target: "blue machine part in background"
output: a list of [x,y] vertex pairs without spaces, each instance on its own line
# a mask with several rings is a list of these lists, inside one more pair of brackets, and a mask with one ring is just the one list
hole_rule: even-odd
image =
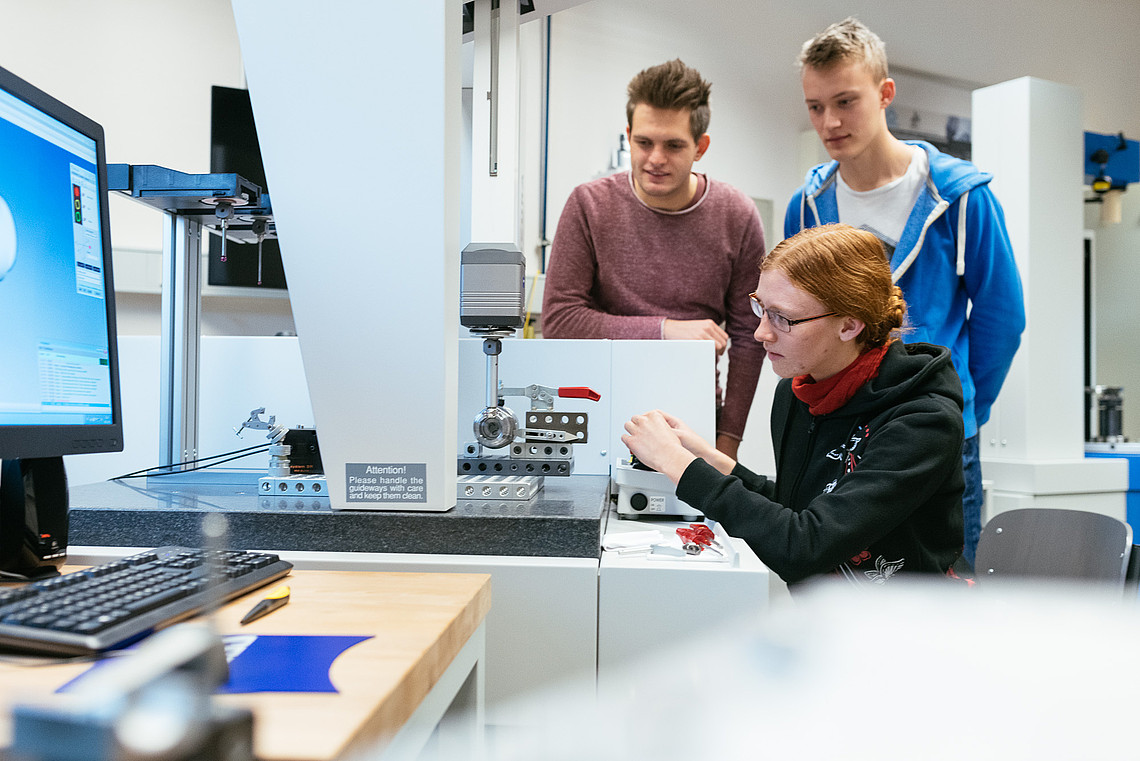
[[[1132,451],[1125,451],[1123,447],[1113,451],[1085,451],[1085,458],[1110,458],[1125,459],[1128,463],[1128,489],[1126,493],[1126,520],[1131,526],[1136,527],[1140,526],[1140,452]],[[1136,445],[1129,445],[1133,450]]]
[[[1084,132],[1085,183],[1091,185],[1101,174],[1110,179],[1112,188],[1122,188],[1130,183],[1140,182],[1140,142],[1124,138],[1122,133],[1108,135],[1089,132]],[[1103,164],[1093,160],[1094,153],[1102,149],[1107,153],[1107,161]]]

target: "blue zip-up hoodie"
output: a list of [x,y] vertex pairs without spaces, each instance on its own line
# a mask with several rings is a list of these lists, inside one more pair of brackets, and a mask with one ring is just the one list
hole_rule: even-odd
[[[906,342],[925,342],[949,347],[963,388],[965,437],[972,437],[987,420],[1020,342],[1025,325],[1024,294],[1000,204],[988,186],[993,175],[979,171],[972,163],[943,154],[927,142],[905,141],[927,151],[930,172],[909,217],[891,260],[893,281],[901,287],[908,304]],[[784,232],[786,238],[808,227],[839,222],[836,194],[837,161],[832,161],[813,168],[787,207]]]

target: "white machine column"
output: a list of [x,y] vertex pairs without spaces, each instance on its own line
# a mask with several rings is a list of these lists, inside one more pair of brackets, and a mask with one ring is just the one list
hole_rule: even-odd
[[1025,290],[1027,325],[1019,350],[989,422],[979,431],[984,478],[993,482],[990,499],[992,512],[1030,506],[1094,510],[1124,519],[1127,478],[1125,461],[1084,459],[1083,323],[1082,316],[1083,140],[1080,93],[1075,88],[1032,78],[1022,78],[974,91],[972,107],[972,159],[980,168],[995,175],[991,187],[1001,202]]
[[461,81],[460,62],[462,7],[460,0],[391,2],[365,0],[313,3],[306,0],[233,0],[233,6],[332,506],[338,509],[445,510],[455,506],[456,468],[457,347],[459,328],[459,174]]
[[521,241],[519,208],[519,8],[516,2],[503,2],[493,11],[491,0],[475,0],[473,93],[472,100],[471,240],[475,242],[509,242],[518,245]]

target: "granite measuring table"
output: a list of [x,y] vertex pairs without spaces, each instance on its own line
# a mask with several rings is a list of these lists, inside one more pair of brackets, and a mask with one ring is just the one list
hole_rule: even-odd
[[230,546],[285,551],[401,553],[535,557],[598,558],[608,482],[605,476],[572,476],[564,478],[546,477],[544,487],[534,499],[522,503],[494,500],[463,500],[447,512],[333,511],[326,499],[258,495],[255,483],[244,486],[206,481],[173,483],[156,477],[141,481],[111,481],[72,487],[71,494],[69,545],[144,547],[168,545],[198,546],[202,518],[209,512],[221,512],[228,518]]

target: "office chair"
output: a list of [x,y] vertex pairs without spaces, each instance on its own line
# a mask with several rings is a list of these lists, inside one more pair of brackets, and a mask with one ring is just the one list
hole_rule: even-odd
[[987,586],[1004,579],[1025,579],[1029,578],[1092,583],[1124,592],[1127,576],[1135,597],[1135,579],[1140,578],[1140,564],[1132,563],[1132,529],[1127,523],[1098,513],[1064,509],[1029,508],[1012,510],[997,514],[983,528],[977,548],[975,566],[976,579],[979,586]]
[[1140,600],[1140,546],[1133,544],[1131,550],[1125,575],[1124,588],[1125,599],[1130,600]]

